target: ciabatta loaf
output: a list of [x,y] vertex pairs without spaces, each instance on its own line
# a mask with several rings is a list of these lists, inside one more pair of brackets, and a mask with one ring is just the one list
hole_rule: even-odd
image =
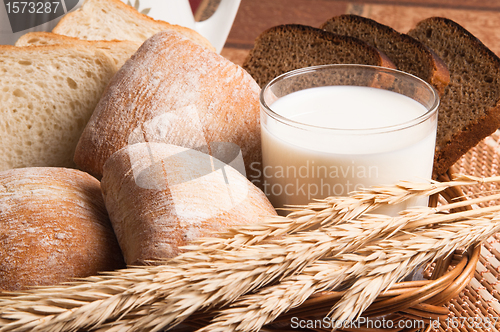
[[120,68],[131,55],[135,53],[141,44],[140,42],[124,41],[105,41],[101,40],[93,41],[83,40],[78,38],[65,36],[48,32],[31,32],[22,36],[16,41],[15,46],[32,46],[55,45],[64,44],[75,45],[79,45],[92,48],[96,48],[109,53],[113,59],[117,67]]
[[195,42],[215,52],[215,49],[208,40],[195,31],[185,27],[170,24],[160,20],[155,20],[150,17],[139,12],[133,7],[126,4],[119,0],[86,0],[80,8],[72,12],[65,15],[59,22],[52,32],[59,34],[87,40],[127,40],[141,43],[156,33],[166,30],[179,32]]
[[444,92],[444,90],[450,80],[450,75],[446,65],[436,54],[422,43],[406,34],[400,33],[390,27],[377,22],[371,19],[355,15],[341,15],[333,17],[321,25],[320,28],[333,33],[355,37],[375,47],[387,55],[392,62],[396,65],[397,69],[410,73],[424,80],[435,87],[441,96]]
[[258,100],[260,89],[250,75],[241,68],[223,57],[196,44],[181,34],[171,31],[164,31],[148,39],[112,79],[97,106],[79,141],[75,154],[75,162],[82,169],[100,178],[104,163],[113,153],[130,144],[141,142],[162,142],[191,148],[214,155],[210,145],[215,142],[228,142],[240,147],[248,176],[260,166],[261,156],[260,145],[259,104]]
[[240,224],[259,223],[262,217],[276,215],[275,211],[263,193],[244,177],[240,172],[215,158],[195,150],[162,143],[140,143],[125,147],[111,156],[105,164],[102,188],[105,204],[127,264],[145,264],[149,260],[162,260],[176,256],[181,251],[181,247],[201,237],[214,236],[228,227]]
[[491,134],[500,127],[500,59],[479,40],[464,28],[455,22],[445,18],[433,17],[420,22],[408,34],[434,50],[443,60],[449,68],[451,79],[442,96],[439,110],[434,171],[435,177],[447,171],[461,156],[487,136]]
[[57,166],[74,167],[73,156],[77,142],[105,87],[117,70],[114,60],[106,53],[95,48],[78,45],[54,45],[30,47],[0,46],[0,130],[2,134],[0,140],[0,170],[31,166]]
[[83,172],[71,169],[42,167],[17,169],[0,172],[0,290],[18,290],[41,285],[51,285],[93,275],[100,271],[111,270],[124,267],[124,261],[105,209],[98,180]]
[[355,63],[395,68],[394,64],[390,61],[388,57],[377,49],[358,39],[346,36],[337,35],[320,29],[302,25],[291,24],[273,27],[263,32],[255,41],[254,47],[250,52],[242,67],[247,70],[258,83],[262,87],[275,77],[292,70],[310,66],[339,63],[344,64],[351,64]]

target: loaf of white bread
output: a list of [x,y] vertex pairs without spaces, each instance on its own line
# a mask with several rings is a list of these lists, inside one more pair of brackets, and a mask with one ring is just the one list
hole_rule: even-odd
[[101,192],[99,181],[87,174],[78,170],[59,168],[35,168],[11,169],[0,173],[0,291],[25,289],[34,286],[51,285],[93,275],[100,271],[112,270],[124,267],[124,261],[106,211]]
[[237,145],[241,150],[247,173],[251,177],[259,174],[255,170],[260,167],[261,156],[259,114],[260,110],[258,100],[260,88],[246,71],[223,57],[196,44],[181,34],[173,31],[163,31],[149,38],[115,75],[103,94],[78,143],[74,159],[79,168],[100,179],[104,163],[115,152],[129,144],[143,142],[160,142],[182,146],[211,154],[210,144],[216,142],[225,142]]
[[195,150],[163,143],[139,143],[122,148],[111,156],[105,164],[101,184],[106,207],[127,264],[145,264],[152,260],[163,260],[176,256],[190,241],[209,236],[216,236],[220,232],[231,226],[261,222],[263,216],[274,216],[276,212],[264,194],[238,171],[232,167],[211,156]]

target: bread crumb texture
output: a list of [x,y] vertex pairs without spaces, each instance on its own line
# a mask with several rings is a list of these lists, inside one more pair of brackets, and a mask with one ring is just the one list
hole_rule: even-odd
[[72,159],[77,142],[106,85],[116,70],[113,60],[103,52],[90,48],[67,45],[63,46],[15,47],[4,46],[0,47],[0,130],[2,134],[0,141],[0,153],[2,157],[0,164],[0,170],[32,166],[58,166],[75,167]]
[[94,47],[108,53],[113,59],[117,69],[121,67],[140,46],[142,42],[122,41],[115,40],[113,41],[97,40],[95,41],[78,39],[80,38],[66,36],[48,32],[31,32],[26,34],[25,34],[18,39],[15,44],[17,46],[32,46],[55,45],[67,44],[76,45],[80,45],[86,47]]
[[434,50],[450,69],[450,82],[444,92],[439,109],[438,122],[436,159],[438,175],[445,172],[456,160],[485,137],[493,133],[500,125],[500,59],[474,36],[455,22],[444,18],[435,17],[421,21],[409,34]]
[[[394,63],[398,69],[412,74],[432,84],[435,80],[435,76],[439,74],[440,59],[434,57],[430,50],[421,43],[408,35],[400,33],[392,28],[365,17],[347,14],[333,17],[324,23],[321,28],[327,31],[341,35],[345,35],[357,38],[375,47],[386,54]],[[445,79],[450,75],[444,72]],[[440,91],[441,85],[435,87]]]
[[291,24],[273,27],[265,31],[256,39],[254,47],[245,61],[243,66],[258,83],[262,87],[275,77],[292,70],[311,66],[337,63],[342,64],[355,63],[380,66],[384,64],[381,53],[371,46],[361,40],[335,34],[308,26]]

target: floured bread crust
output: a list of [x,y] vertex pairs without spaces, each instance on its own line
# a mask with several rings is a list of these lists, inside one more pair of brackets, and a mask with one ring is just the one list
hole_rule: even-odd
[[124,267],[124,262],[104,206],[99,181],[87,174],[77,170],[58,168],[35,167],[9,170],[0,173],[0,290],[19,290],[42,285],[53,285],[76,278],[94,275],[98,272]]
[[151,141],[179,145],[211,153],[209,145],[213,142],[229,142],[238,145],[242,152],[247,174],[252,171],[251,164],[256,163],[254,168],[260,167],[261,156],[260,147],[259,105],[258,98],[260,89],[252,77],[241,68],[223,57],[192,42],[181,34],[170,31],[164,31],[148,39],[114,77],[105,91],[79,141],[74,158],[76,165],[100,179],[104,163],[115,152],[129,144]]

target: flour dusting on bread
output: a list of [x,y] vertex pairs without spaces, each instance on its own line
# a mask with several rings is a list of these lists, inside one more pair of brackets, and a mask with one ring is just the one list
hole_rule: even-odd
[[[209,51],[192,42],[183,35],[170,31],[164,31],[148,39],[114,77],[104,93],[80,139],[75,156],[75,161],[79,167],[98,177],[102,177],[102,168],[107,159],[115,152],[129,144],[129,138],[132,133],[158,117],[171,112],[180,118],[180,125],[160,142],[175,144],[185,141],[184,130],[191,131],[198,126],[194,122],[200,121],[203,139],[208,145],[213,142],[228,142],[240,146],[248,175],[252,163],[260,163],[260,130],[259,117],[260,111],[258,99],[260,89],[254,80],[243,69],[217,54]],[[193,117],[181,110],[195,110],[198,117]]]

